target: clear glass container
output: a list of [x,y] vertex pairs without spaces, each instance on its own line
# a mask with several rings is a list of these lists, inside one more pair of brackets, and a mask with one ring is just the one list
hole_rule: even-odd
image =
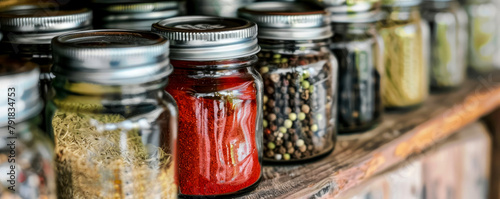
[[172,70],[168,57],[168,41],[159,35],[153,33],[136,31],[111,31],[102,30],[80,32],[59,36],[53,40],[54,62],[53,72],[56,76],[53,82],[55,95],[47,104],[47,114],[49,130],[54,137],[58,180],[58,198],[177,198],[176,156],[177,136],[177,122],[178,114],[175,102],[171,95],[162,90],[167,85],[168,77]]
[[327,154],[334,149],[336,137],[335,121],[336,115],[337,65],[337,61],[328,48],[328,40],[316,41],[290,41],[268,40],[260,39],[259,43],[263,50],[258,54],[259,62],[257,67],[264,80],[264,154],[265,160],[270,162],[301,161],[310,159]]
[[173,18],[161,21],[153,25],[153,31],[162,34],[172,42],[171,53],[172,64],[175,68],[170,78],[170,82],[166,89],[176,99],[179,110],[179,137],[178,142],[179,182],[180,194],[185,197],[204,197],[227,196],[247,192],[256,187],[262,175],[262,94],[263,86],[262,79],[254,67],[257,61],[256,53],[260,50],[256,40],[257,26],[253,23],[242,19],[230,18],[188,16]]
[[180,2],[176,0],[130,0],[124,1],[96,0],[92,0],[90,6],[94,12],[94,17],[93,24],[95,28],[102,29],[119,29],[140,30],[149,31],[152,24],[164,19],[174,17],[180,15],[181,12],[180,7]]
[[332,23],[334,34],[330,48],[337,58],[339,63],[339,82],[338,107],[339,133],[345,133],[366,130],[372,127],[381,120],[383,110],[381,84],[381,74],[383,70],[379,60],[382,59],[380,41],[376,32],[376,16],[365,22],[350,22],[342,23]]
[[422,8],[422,15],[428,23],[430,28],[431,49],[430,64],[430,78],[431,88],[435,90],[445,90],[455,88],[461,85],[466,80],[466,57],[463,50],[468,48],[462,45],[460,40],[463,39],[463,35],[468,33],[462,31],[466,30],[460,23],[459,9],[461,9],[458,2],[454,1],[424,1]]
[[1,181],[0,188],[0,198],[13,198],[28,199],[39,198],[56,199],[56,176],[54,170],[54,158],[53,145],[51,141],[38,127],[40,120],[39,115],[43,105],[38,93],[38,80],[40,72],[36,65],[28,62],[22,64],[14,63],[0,63],[0,95],[4,96],[0,101],[0,109],[3,113],[0,117],[0,162]]
[[469,25],[468,26],[469,39],[468,48],[468,63],[469,67],[473,72],[480,73],[484,73],[489,72],[495,69],[494,64],[494,58],[496,54],[498,46],[496,45],[498,26],[496,19],[498,12],[496,5],[487,0],[470,0],[465,2],[464,7],[467,13]]
[[337,92],[337,60],[328,48],[332,33],[326,11],[321,8],[305,4],[286,2],[264,2],[247,5],[239,10],[240,16],[256,22],[259,26],[259,44],[262,48],[257,67],[264,81],[264,161],[276,163],[285,163],[309,161],[329,154],[334,149],[336,138]]
[[382,94],[384,106],[389,109],[398,109],[400,110],[413,108],[419,106],[428,98],[429,94],[428,52],[430,51],[428,38],[429,34],[427,25],[422,21],[418,5],[419,1],[400,1],[410,5],[403,5],[405,6],[391,4],[383,6],[383,10],[386,14],[386,18],[380,22],[380,27],[379,34],[383,40],[384,50],[384,61],[385,65],[384,69],[385,73],[382,76],[383,94]]

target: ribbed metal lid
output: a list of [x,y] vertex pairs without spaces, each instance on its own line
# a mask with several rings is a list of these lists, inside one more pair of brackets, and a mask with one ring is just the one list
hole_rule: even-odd
[[152,25],[152,31],[163,35],[171,41],[171,53],[170,58],[178,60],[213,60],[234,58],[248,56],[256,54],[260,49],[257,43],[257,24],[246,20],[234,18],[209,17],[205,16],[185,16],[166,19]]
[[56,76],[61,76],[73,81],[77,81],[108,85],[126,85],[147,83],[165,78],[171,73],[172,69],[168,58],[169,50],[169,42],[160,35],[154,33],[143,31],[115,30],[95,30],[91,31],[85,31],[67,34],[56,37],[52,40],[54,65],[53,72]]
[[37,66],[33,64],[28,66],[20,71],[10,72],[0,74],[0,95],[5,96],[0,98],[0,111],[5,114],[0,114],[0,127],[4,127],[8,125],[9,119],[9,113],[15,113],[15,116],[10,118],[12,120],[17,124],[33,117],[39,114],[43,106],[43,104],[40,98],[38,90],[38,84],[40,71]]
[[134,1],[120,2],[105,0],[96,1],[92,4],[95,14],[95,25],[100,28],[122,28],[140,30],[150,30],[151,24],[163,19],[174,17],[180,15],[179,2],[175,1],[158,1],[154,2]]
[[17,9],[0,12],[0,18],[1,30],[5,32],[51,32],[64,31],[86,27],[91,25],[92,13],[89,9],[71,10],[58,10],[39,8],[37,9]]
[[389,7],[407,7],[416,6],[423,2],[421,1],[423,0],[382,0],[382,6]]
[[323,8],[308,4],[288,2],[261,2],[248,5],[239,9],[238,13],[240,17],[256,22],[259,27],[259,38],[268,39],[295,40],[308,39],[319,39],[328,38],[333,35],[329,26],[330,21],[328,13]]

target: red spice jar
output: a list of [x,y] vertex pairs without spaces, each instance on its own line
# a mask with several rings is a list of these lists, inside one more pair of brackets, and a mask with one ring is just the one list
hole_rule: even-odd
[[240,19],[212,17],[187,16],[163,20],[153,25],[152,31],[162,34],[171,41],[171,62],[174,67],[174,72],[169,78],[170,82],[166,89],[178,103],[179,113],[179,135],[178,139],[179,185],[181,195],[188,196],[214,196],[229,195],[248,191],[255,187],[260,178],[262,169],[262,98],[263,80],[254,67],[258,59],[256,55],[260,48],[257,44],[257,26],[252,22]]

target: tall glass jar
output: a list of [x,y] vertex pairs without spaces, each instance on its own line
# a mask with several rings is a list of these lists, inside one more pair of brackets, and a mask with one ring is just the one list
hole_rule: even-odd
[[430,73],[431,89],[440,90],[459,87],[465,80],[466,76],[466,57],[463,50],[468,48],[466,46],[462,46],[461,40],[466,32],[462,32],[465,30],[460,23],[460,7],[458,2],[451,0],[426,0],[422,6],[422,14],[428,23],[430,28],[431,52]]
[[94,27],[101,29],[125,29],[149,31],[152,24],[164,19],[177,16],[180,14],[180,5],[179,1],[173,0],[120,0],[116,1],[104,0],[92,0],[91,6],[94,12],[94,22],[93,20]]
[[167,19],[153,25],[153,31],[163,34],[167,38],[171,40],[171,55],[172,63],[175,69],[171,77],[171,82],[166,88],[178,103],[179,111],[179,140],[178,144],[179,178],[180,193],[184,196],[222,196],[245,192],[255,187],[261,177],[262,166],[261,162],[262,146],[262,79],[254,68],[257,61],[256,53],[260,50],[256,40],[257,26],[253,23],[242,19],[192,16]]
[[330,38],[332,33],[326,11],[321,8],[303,4],[284,2],[264,2],[247,5],[239,10],[240,16],[256,22],[259,26],[259,43],[263,50],[258,54],[259,60],[257,67],[264,80],[264,160],[271,162],[290,162],[305,161],[326,155],[334,149],[336,137],[337,77],[337,60],[328,48]]
[[387,17],[381,21],[379,33],[383,40],[384,44],[384,61],[385,65],[384,69],[385,73],[382,79],[382,84],[384,87],[382,96],[385,107],[391,109],[407,109],[416,107],[422,104],[427,98],[429,94],[429,87],[428,58],[427,54],[429,45],[428,37],[429,33],[428,26],[422,21],[419,8],[420,0],[384,0],[382,8]]
[[466,0],[464,6],[468,16],[469,25],[468,26],[468,30],[470,38],[468,40],[468,65],[473,72],[480,73],[490,72],[495,69],[494,64],[494,60],[497,50],[496,42],[497,38],[498,24],[495,17],[498,15],[498,11],[495,5],[489,0]]
[[13,198],[28,199],[39,198],[56,199],[56,177],[54,172],[53,153],[53,145],[49,138],[44,135],[37,126],[40,121],[38,116],[43,106],[38,93],[38,82],[40,73],[37,65],[29,62],[22,63],[12,63],[8,64],[0,63],[0,95],[3,96],[0,100],[0,111],[3,113],[0,116],[0,144],[0,170],[1,174],[0,193],[1,198]]
[[48,125],[55,140],[55,146],[58,181],[58,198],[176,198],[178,188],[176,180],[176,162],[177,122],[178,114],[175,102],[171,95],[163,90],[173,69],[168,58],[169,42],[160,35],[143,31],[102,30],[77,32],[56,37],[52,41],[54,60],[53,71],[56,77],[53,82],[55,96],[47,105]]
[[[377,30],[376,23],[384,17],[379,11],[379,2],[361,1],[353,5],[348,5],[332,6],[327,9],[331,14],[332,27],[334,34],[330,48],[337,58],[339,63],[339,84],[338,107],[339,105],[338,117],[339,133],[346,133],[366,130],[371,128],[381,120],[383,110],[381,84],[381,73],[383,73],[382,52],[382,46],[380,38],[377,34]],[[353,6],[359,8],[355,11],[351,11]]]

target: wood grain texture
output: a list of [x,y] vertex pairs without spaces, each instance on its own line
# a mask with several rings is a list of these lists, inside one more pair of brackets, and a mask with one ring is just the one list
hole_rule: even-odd
[[482,122],[475,122],[460,130],[429,149],[425,150],[425,154],[385,172],[340,195],[338,199],[419,199],[423,198],[428,199],[486,199],[488,194],[488,188],[489,170],[491,147],[491,140],[488,131]]
[[434,94],[419,109],[406,113],[385,113],[383,122],[376,128],[367,132],[356,134],[339,136],[335,151],[323,159],[309,164],[280,166],[264,166],[263,171],[263,178],[256,190],[240,197],[249,199],[266,198],[332,198],[388,169],[404,162],[409,158],[419,155],[425,150],[448,138],[453,133],[481,117],[491,112],[500,105],[500,73],[496,72],[491,74],[473,77],[466,82],[461,89],[448,93]]

